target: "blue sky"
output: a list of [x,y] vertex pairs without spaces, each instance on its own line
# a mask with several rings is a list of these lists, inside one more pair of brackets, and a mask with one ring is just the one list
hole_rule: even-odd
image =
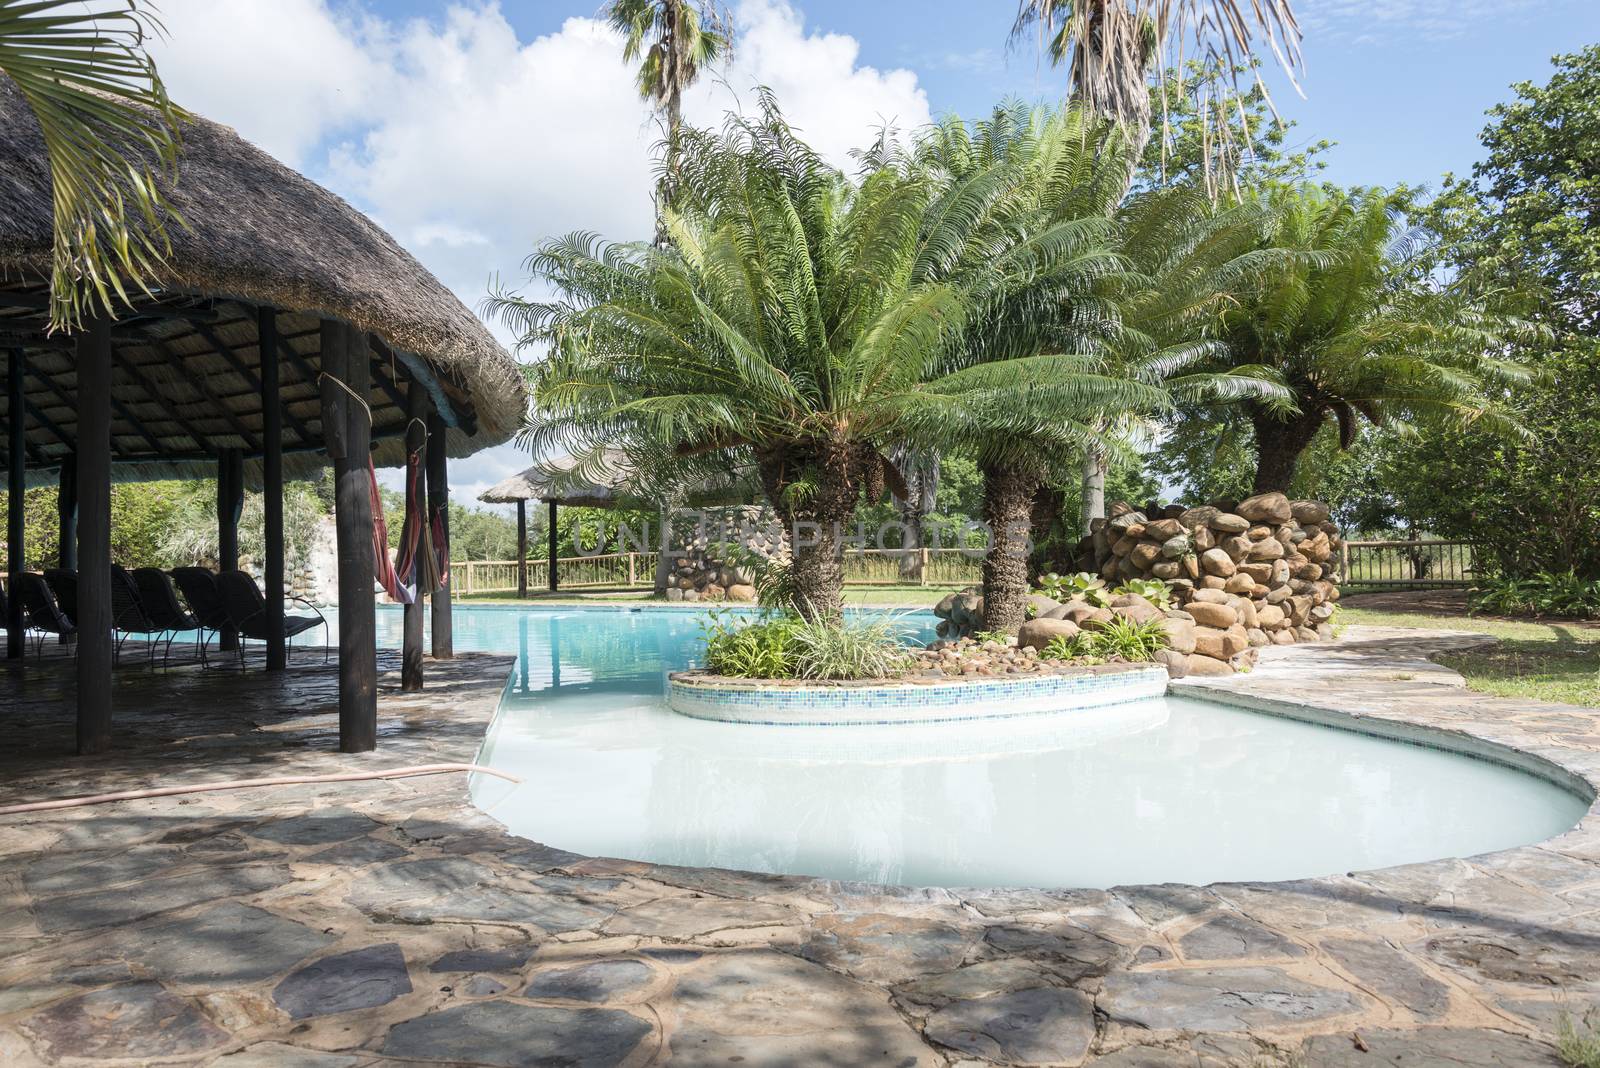
[[[651,230],[651,151],[659,135],[620,57],[619,39],[596,19],[601,0],[160,0],[168,35],[152,49],[176,100],[238,132],[368,213],[472,308],[497,280],[537,297],[540,288],[521,276],[521,260],[543,240],[583,228],[617,240],[647,239]],[[1273,89],[1283,115],[1298,122],[1295,140],[1336,140],[1324,176],[1344,184],[1435,184],[1445,171],[1467,172],[1476,158],[1484,109],[1510,97],[1511,82],[1548,79],[1550,57],[1600,40],[1600,0],[1297,0],[1305,37],[1304,100],[1279,80]],[[1007,97],[1059,101],[1063,76],[1037,61],[1032,40],[1007,48],[1014,0],[728,0],[739,37],[734,57],[716,79],[703,79],[684,101],[690,122],[715,123],[759,84],[773,87],[791,120],[820,152],[843,167],[885,120],[908,129],[950,112],[976,117]],[[532,459],[505,444],[455,465],[451,489],[463,503]]]
[[[1283,79],[1271,79],[1280,113],[1296,122],[1295,140],[1329,139],[1338,142],[1325,173],[1330,180],[1355,184],[1435,183],[1445,170],[1465,173],[1479,156],[1477,139],[1487,109],[1509,96],[1513,82],[1547,79],[1551,56],[1600,42],[1600,0],[1302,0],[1294,6],[1305,30],[1303,99]],[[797,0],[809,30],[850,35],[860,43],[860,62],[880,69],[905,68],[915,72],[935,114],[977,115],[1007,96],[1054,100],[1060,95],[1061,73],[1038,61],[1032,39],[1007,46],[1015,5],[1003,0]],[[599,3],[524,2],[504,3],[507,20],[526,38],[554,32],[569,15],[593,15]],[[438,18],[449,5],[441,0],[368,0],[367,8],[391,17]]]

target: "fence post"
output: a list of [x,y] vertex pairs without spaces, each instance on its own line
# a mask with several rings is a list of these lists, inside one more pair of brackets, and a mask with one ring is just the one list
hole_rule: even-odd
[[628,554],[628,585],[631,589],[636,583],[635,558],[635,553],[631,550]]
[[925,545],[919,548],[920,556],[919,579],[919,585],[924,587],[929,584],[928,575],[930,560],[930,551]]
[[465,595],[471,596],[473,590],[473,583],[472,579],[473,573],[472,560],[464,560],[465,578]]
[[1348,540],[1341,539],[1340,545],[1341,561],[1341,573],[1340,578],[1342,582],[1348,583],[1351,581],[1350,564],[1350,548]]

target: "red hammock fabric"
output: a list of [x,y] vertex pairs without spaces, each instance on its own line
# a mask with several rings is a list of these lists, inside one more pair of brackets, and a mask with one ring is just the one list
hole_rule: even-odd
[[[428,540],[422,540],[421,532],[427,525],[422,517],[424,510],[407,507],[397,560],[391,564],[388,552],[388,534],[374,465],[369,458],[369,480],[376,579],[392,599],[402,604],[414,604],[419,596],[432,594],[443,587],[438,557],[444,555],[443,525],[436,509]],[[417,501],[422,458],[416,453],[410,453],[407,464],[407,501]]]

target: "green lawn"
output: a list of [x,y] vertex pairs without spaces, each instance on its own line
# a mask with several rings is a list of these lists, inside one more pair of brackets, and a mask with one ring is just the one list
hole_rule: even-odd
[[1600,625],[1571,622],[1516,621],[1448,614],[1414,613],[1353,607],[1342,608],[1338,618],[1341,624],[1466,630],[1499,638],[1498,644],[1487,649],[1441,655],[1438,661],[1463,675],[1472,690],[1504,697],[1522,697],[1600,708]]

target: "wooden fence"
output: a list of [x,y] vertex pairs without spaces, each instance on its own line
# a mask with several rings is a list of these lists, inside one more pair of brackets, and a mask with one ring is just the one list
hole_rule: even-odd
[[[902,570],[904,551],[868,549],[845,553],[845,580],[848,585],[887,585],[904,584],[928,586],[967,585],[979,581],[982,558],[954,549],[926,549],[914,551],[920,556],[920,579],[915,568],[909,578]],[[657,555],[653,552],[626,552],[583,557],[562,557],[557,560],[558,589],[647,589],[653,586]],[[515,593],[519,585],[516,560],[458,560],[451,563],[451,587],[465,596]],[[527,582],[530,593],[548,589],[548,560],[530,557],[527,563]]]
[[1344,542],[1342,565],[1344,574],[1343,587],[1415,588],[1467,587],[1474,581],[1474,547],[1468,540],[1418,539],[1398,541],[1354,540]]
[[[1386,588],[1465,587],[1473,583],[1473,545],[1465,540],[1421,539],[1402,541],[1354,540],[1345,542],[1342,560],[1345,586]],[[864,549],[847,551],[844,559],[845,583],[854,586],[914,585],[943,587],[976,584],[981,578],[981,557],[958,549],[924,549],[911,551],[920,559],[908,562],[904,550]],[[583,557],[564,557],[556,561],[559,589],[647,589],[652,587],[657,554],[653,552],[626,552]],[[454,561],[451,565],[452,587],[464,595],[516,593],[517,587],[517,561]],[[532,592],[548,589],[548,561],[541,557],[528,559],[528,588]]]

